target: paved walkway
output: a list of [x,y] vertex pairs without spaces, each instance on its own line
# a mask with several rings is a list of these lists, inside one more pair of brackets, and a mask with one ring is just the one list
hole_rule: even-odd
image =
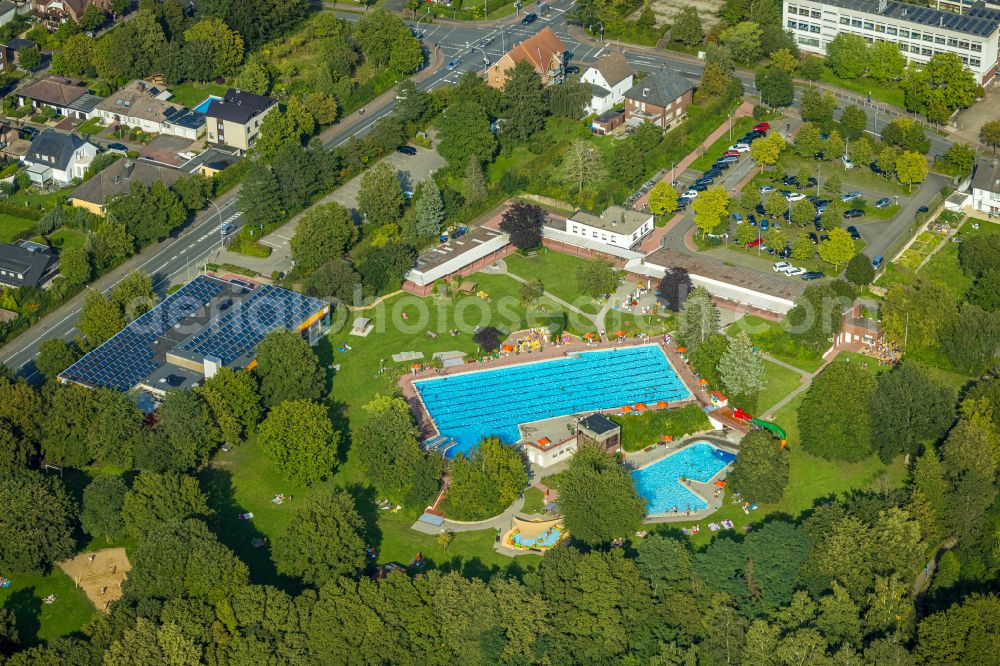
[[503,532],[512,528],[512,521],[516,514],[520,513],[524,505],[524,499],[523,494],[502,513],[486,520],[475,522],[462,522],[445,519],[441,526],[435,526],[418,520],[410,528],[423,534],[435,535],[446,531],[457,532],[465,532],[492,529]]
[[800,385],[791,392],[768,409],[759,411],[765,418],[769,420],[773,418],[775,413],[793,400],[800,394],[809,388],[813,379],[829,365],[841,350],[834,349],[826,359],[821,367],[812,373],[803,370],[779,360],[768,354],[761,352],[762,357],[785,368],[801,374]]
[[[595,315],[588,314],[580,309],[556,296],[550,292],[543,290],[543,295],[549,299],[562,306],[584,317],[596,325]],[[491,268],[491,270],[485,271],[494,274],[499,274],[507,276],[522,284],[526,284],[528,280],[508,271],[505,261],[502,259],[495,262],[495,268]]]

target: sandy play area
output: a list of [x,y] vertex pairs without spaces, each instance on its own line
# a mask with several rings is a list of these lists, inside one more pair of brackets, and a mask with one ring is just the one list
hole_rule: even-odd
[[81,554],[73,558],[57,564],[85,593],[87,597],[98,609],[106,612],[111,602],[122,597],[121,584],[131,567],[124,548],[110,548]]
[[[662,25],[671,23],[675,15],[685,6],[693,6],[697,11],[703,22],[704,29],[707,35],[720,22],[716,14],[723,3],[722,0],[651,0],[650,5],[656,17],[656,25]],[[638,15],[640,8],[633,17]]]

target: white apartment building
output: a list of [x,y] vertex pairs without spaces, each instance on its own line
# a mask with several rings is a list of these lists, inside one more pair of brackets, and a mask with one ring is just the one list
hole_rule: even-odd
[[616,205],[608,208],[599,216],[583,211],[576,212],[565,223],[568,234],[620,248],[631,249],[654,229],[654,215]]
[[980,158],[977,163],[972,183],[972,204],[975,209],[990,216],[1000,216],[1000,161],[996,158]]
[[884,41],[898,44],[907,61],[922,65],[936,53],[951,52],[957,54],[984,87],[994,81],[998,66],[1000,31],[1000,6],[979,0],[961,13],[887,0],[783,0],[783,23],[791,31],[802,51],[825,55],[827,46],[840,32],[860,35],[869,43]]

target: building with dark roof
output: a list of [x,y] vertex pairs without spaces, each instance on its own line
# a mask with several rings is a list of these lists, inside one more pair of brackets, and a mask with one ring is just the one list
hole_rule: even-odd
[[99,172],[78,187],[70,196],[70,202],[73,206],[83,208],[97,215],[104,215],[104,205],[109,198],[128,192],[134,182],[149,187],[159,180],[169,187],[186,175],[182,170],[173,167],[140,159],[123,158],[116,161]]
[[[33,111],[45,107],[52,107],[59,115],[80,119],[88,119],[94,115],[94,107],[102,98],[91,95],[79,80],[50,75],[28,83],[15,92],[19,106],[29,106]],[[10,44],[6,49],[13,49]]]
[[601,58],[595,65],[587,68],[581,76],[581,83],[589,84],[591,88],[591,100],[586,109],[587,114],[603,114],[623,102],[625,92],[633,85],[634,72],[621,52],[615,51]]
[[7,0],[2,0],[0,3],[0,26],[6,25],[16,17],[17,7],[14,2]]
[[75,134],[61,132],[51,129],[45,129],[32,141],[27,153],[23,159],[29,177],[32,182],[41,185],[51,181],[64,185],[76,178],[82,178],[97,152],[97,147]]
[[[907,61],[923,65],[935,54],[948,52],[956,54],[971,70],[982,85],[990,83],[997,74],[1000,36],[1000,6],[978,0],[959,12],[889,0],[783,0],[783,24],[793,35],[801,50],[825,56],[828,44],[840,33],[857,34],[869,42],[889,42],[897,44]],[[957,5],[963,0],[956,0],[953,4]]]
[[277,102],[269,97],[230,88],[222,99],[212,99],[205,113],[208,126],[208,139],[210,143],[226,145],[245,153],[253,146],[259,133],[263,118],[277,107]]
[[977,161],[972,181],[972,204],[975,209],[990,216],[1000,216],[1000,160],[995,157],[984,157]]
[[23,241],[17,244],[0,244],[0,285],[14,288],[27,286],[41,288],[45,286],[56,273],[58,266],[58,259],[48,246],[28,241]]
[[650,122],[664,129],[672,128],[683,120],[686,110],[693,100],[693,85],[689,80],[678,73],[664,67],[640,80],[624,93],[626,119],[626,123],[638,125],[644,122]]
[[137,318],[116,335],[59,374],[59,381],[92,388],[103,387],[124,391],[139,388],[160,394],[172,389],[189,388],[214,375],[220,368],[251,369],[255,364],[255,348],[269,332],[284,328],[301,333],[311,344],[315,344],[329,331],[331,306],[327,302],[274,286],[201,275],[168,296],[153,309]]

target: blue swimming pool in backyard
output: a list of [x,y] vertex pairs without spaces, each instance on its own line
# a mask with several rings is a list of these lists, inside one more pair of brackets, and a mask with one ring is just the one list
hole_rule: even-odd
[[736,457],[703,441],[692,444],[665,458],[632,473],[637,492],[647,501],[648,513],[652,514],[669,513],[676,507],[680,513],[689,509],[693,511],[707,508],[708,504],[679,481],[680,476],[706,484]]
[[447,451],[448,456],[470,451],[484,436],[498,436],[508,444],[518,440],[518,424],[564,415],[618,407],[639,402],[654,404],[660,400],[671,402],[690,398],[690,393],[661,350],[655,344],[581,353],[563,358],[417,381],[414,385],[440,433],[455,440],[456,444]]
[[201,103],[194,107],[193,110],[200,113],[206,113],[210,104],[214,100],[220,100],[221,98],[213,95],[208,97]]

